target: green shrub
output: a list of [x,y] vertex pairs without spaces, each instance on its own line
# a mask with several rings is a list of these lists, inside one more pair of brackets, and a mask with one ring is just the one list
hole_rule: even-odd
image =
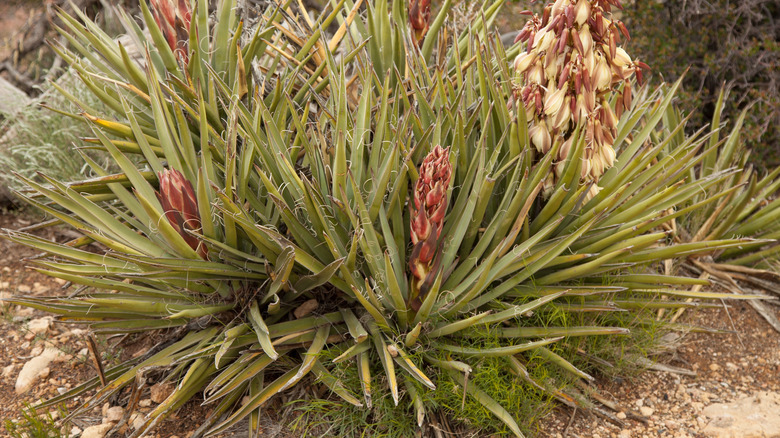
[[764,170],[774,169],[780,162],[780,62],[780,35],[776,24],[780,17],[780,6],[776,1],[768,0],[730,1],[669,0],[665,1],[636,1],[627,3],[623,17],[632,30],[631,50],[652,66],[655,74],[673,82],[688,70],[684,80],[684,92],[680,93],[680,105],[684,112],[692,116],[688,132],[698,129],[711,120],[715,112],[719,93],[724,84],[730,91],[730,97],[725,100],[722,118],[735,120],[743,109],[750,108],[742,131],[742,137],[754,154],[750,162]]

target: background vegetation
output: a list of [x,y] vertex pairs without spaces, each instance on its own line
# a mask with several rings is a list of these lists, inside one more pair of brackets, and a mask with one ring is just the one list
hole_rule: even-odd
[[731,91],[724,107],[724,118],[735,120],[743,109],[750,107],[742,131],[743,140],[754,152],[751,162],[764,170],[780,165],[780,3],[775,0],[668,0],[656,1],[627,1],[622,17],[631,31],[632,39],[629,45],[630,51],[653,67],[654,74],[666,81],[675,81],[689,70],[684,79],[679,104],[684,113],[693,115],[688,129],[696,130],[712,119],[720,90],[724,85]]

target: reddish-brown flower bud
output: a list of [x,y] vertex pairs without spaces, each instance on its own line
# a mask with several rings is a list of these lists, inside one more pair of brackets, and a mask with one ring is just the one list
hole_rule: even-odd
[[200,232],[201,228],[201,223],[196,196],[192,185],[178,170],[170,169],[159,173],[160,190],[157,195],[167,219],[173,228],[179,233],[189,246],[205,259],[207,255],[207,251],[204,245],[194,236],[188,233],[186,230]]
[[411,220],[412,242],[416,244],[427,239],[431,230],[435,230],[436,240],[439,238],[443,224],[443,218],[447,205],[446,193],[450,182],[452,167],[449,161],[449,148],[445,149],[437,145],[428,155],[420,166],[419,173],[420,177],[417,182],[414,193],[414,207]]
[[409,4],[408,13],[410,25],[411,25],[416,41],[421,45],[423,37],[424,37],[428,30],[431,13],[430,0],[411,0]]
[[423,285],[431,272],[434,259],[439,248],[439,242],[448,205],[447,193],[452,175],[452,166],[449,160],[449,148],[443,148],[437,145],[424,159],[419,169],[419,177],[414,189],[410,225],[413,247],[409,262],[410,271],[414,277],[410,299],[410,306],[417,311],[424,296]]
[[185,65],[188,63],[188,50],[189,32],[192,12],[189,0],[151,0],[151,11],[158,26],[162,32],[175,56]]

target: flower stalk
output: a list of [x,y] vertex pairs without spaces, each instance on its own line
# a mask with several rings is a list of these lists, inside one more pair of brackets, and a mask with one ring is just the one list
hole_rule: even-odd
[[197,200],[192,184],[178,171],[174,169],[167,169],[159,173],[160,191],[156,194],[164,210],[165,216],[174,229],[178,232],[191,248],[197,252],[202,258],[207,259],[208,252],[204,244],[187,231],[201,232],[201,223]]
[[151,0],[151,11],[156,23],[162,32],[175,56],[185,67],[188,63],[189,57],[188,49],[189,33],[192,11],[189,0]]
[[408,9],[408,16],[415,40],[419,44],[421,44],[424,37],[428,30],[431,14],[430,0],[411,0]]
[[452,166],[449,160],[449,148],[443,148],[438,145],[424,159],[419,170],[419,178],[414,189],[410,226],[413,248],[409,263],[409,267],[413,277],[409,305],[415,311],[419,310],[427,292],[432,284],[437,271],[435,260],[439,247],[444,220],[448,205],[447,193],[452,175]]
[[[617,44],[631,37],[622,22],[611,18],[612,7],[622,8],[619,0],[556,0],[545,8],[542,16],[534,15],[519,33],[516,41],[526,42],[526,49],[515,58],[513,66],[515,70],[514,99],[521,102],[530,125],[529,134],[532,144],[542,154],[548,153],[556,142],[562,145],[554,162],[553,172],[545,181],[543,191],[544,197],[549,197],[557,181],[561,177],[568,154],[576,148],[571,148],[572,134],[577,125],[584,126],[586,143],[581,174],[581,184],[593,183],[587,197],[593,197],[599,190],[597,184],[600,178],[615,162],[614,140],[617,133],[617,123],[623,112],[631,107],[631,77],[636,75],[637,83],[642,84],[642,69],[649,68],[646,64],[634,60]],[[613,91],[621,93],[613,110],[607,100]]]

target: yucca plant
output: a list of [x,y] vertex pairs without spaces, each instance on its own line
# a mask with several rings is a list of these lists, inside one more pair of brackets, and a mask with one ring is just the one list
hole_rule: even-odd
[[[727,196],[718,202],[684,216],[674,225],[680,230],[675,240],[691,242],[740,236],[751,236],[766,239],[766,244],[759,247],[739,247],[715,252],[704,257],[691,257],[679,260],[680,267],[701,278],[709,279],[723,288],[738,293],[747,293],[756,289],[780,295],[780,277],[776,272],[779,249],[776,243],[780,213],[780,203],[776,195],[780,185],[780,169],[775,169],[764,175],[759,175],[748,163],[750,152],[740,140],[740,132],[748,110],[743,111],[722,140],[720,133],[728,128],[721,118],[727,92],[722,90],[716,105],[710,131],[705,135],[703,130],[696,134],[707,138],[709,149],[702,163],[687,176],[692,181],[698,181],[720,172],[732,170],[732,175],[697,198],[702,199],[717,192],[730,192]],[[776,330],[780,331],[780,322],[763,302],[757,301],[749,302]],[[666,125],[673,127],[684,123],[677,108],[669,108],[665,120]],[[686,140],[678,133],[674,142],[680,142]]]
[[[213,409],[195,434],[218,434],[248,417],[251,432],[259,430],[259,410],[274,396],[313,376],[347,403],[366,409],[385,393],[401,411],[411,409],[420,428],[436,407],[425,402],[443,387],[456,388],[501,420],[503,431],[523,436],[515,417],[468,375],[485,363],[566,403],[594,407],[584,393],[529,371],[530,366],[556,369],[574,379],[593,380],[571,353],[578,350],[589,358],[588,339],[632,334],[616,315],[627,313],[635,328],[656,323],[646,309],[692,307],[685,299],[756,298],[688,289],[709,284],[703,280],[653,273],[657,261],[763,245],[769,241],[740,236],[675,243],[663,225],[727,198],[735,189],[725,184],[736,170],[718,170],[693,181],[686,178],[711,156],[706,137],[677,140],[680,129],[660,130],[679,83],[667,90],[642,88],[626,105],[628,78],[599,90],[600,106],[625,102],[610,143],[616,157],[596,180],[580,177],[594,139],[584,119],[556,128],[569,144],[567,154],[558,153],[564,142],[555,140],[543,155],[533,147],[525,110],[511,101],[522,81],[510,67],[524,45],[505,51],[489,28],[503,2],[486,3],[480,16],[461,35],[450,34],[446,21],[451,3],[445,1],[430,23],[426,3],[334,1],[314,22],[298,2],[282,1],[262,12],[256,24],[245,29],[234,0],[222,0],[211,18],[206,0],[198,0],[191,11],[153,12],[141,4],[148,35],[126,16],[127,31],[147,53],[141,64],[85,17],[61,15],[70,48],[56,47],[98,98],[123,117],[110,121],[74,98],[84,112],[70,115],[91,129],[86,145],[108,152],[123,172],[113,175],[85,156],[96,178],[67,184],[42,175],[47,185],[24,179],[30,188],[19,196],[85,236],[63,245],[6,229],[7,237],[48,254],[30,262],[35,269],[82,286],[63,298],[16,297],[11,302],[56,313],[63,322],[86,322],[97,335],[158,333],[160,343],[145,353],[113,367],[45,405],[97,390],[71,416],[85,412],[123,390],[129,394],[128,416],[143,391],[146,372],[159,371],[177,386],[131,436],[141,436],[197,394]],[[340,379],[344,369],[356,370],[357,382]],[[577,2],[560,0],[565,15]],[[336,23],[338,31],[328,36],[323,30]]]

